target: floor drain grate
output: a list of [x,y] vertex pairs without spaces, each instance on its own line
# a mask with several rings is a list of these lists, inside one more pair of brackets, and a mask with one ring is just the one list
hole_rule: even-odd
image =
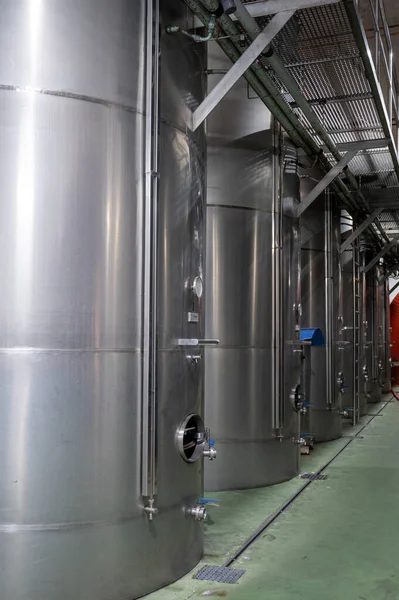
[[222,583],[232,584],[236,583],[241,576],[246,572],[242,569],[234,569],[227,567],[212,566],[206,565],[199,570],[197,574],[192,577],[195,579],[201,580],[212,581]]
[[328,477],[328,475],[323,474],[307,473],[303,473],[298,476],[302,479],[304,479],[313,481],[318,480],[326,480]]

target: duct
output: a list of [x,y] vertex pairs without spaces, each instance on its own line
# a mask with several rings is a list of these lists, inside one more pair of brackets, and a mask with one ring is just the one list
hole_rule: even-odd
[[[331,165],[311,136],[303,127],[291,110],[281,97],[278,91],[262,66],[257,64],[252,66],[251,70],[256,74],[257,80],[248,76],[248,71],[244,76],[279,121],[295,143],[304,149],[309,156],[313,158],[318,157],[321,167],[327,172],[331,169]],[[222,15],[219,20],[221,27],[230,38],[228,45],[224,39],[218,42],[234,62],[244,50],[240,45],[241,39],[240,32],[228,16]],[[359,207],[354,201],[349,191],[342,180],[338,179],[330,186],[345,205],[355,214],[359,212]],[[216,0],[201,0],[208,10],[204,10],[203,6],[196,0],[184,0],[206,25],[209,19],[209,11],[213,12],[216,8],[217,4]],[[379,238],[372,227],[368,229],[378,245],[380,242]],[[262,88],[258,85],[261,80]]]

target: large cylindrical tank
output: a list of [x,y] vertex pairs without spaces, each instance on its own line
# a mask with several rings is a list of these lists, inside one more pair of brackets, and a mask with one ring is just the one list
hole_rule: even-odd
[[[357,422],[359,418],[367,413],[367,398],[365,372],[363,368],[365,364],[364,343],[364,322],[365,318],[364,311],[365,302],[364,293],[364,282],[361,275],[361,268],[364,263],[364,253],[361,249],[359,238],[340,254],[341,286],[340,330],[338,345],[341,349],[342,355],[343,390],[344,390],[342,406],[343,410],[351,417],[353,422]],[[353,229],[353,221],[344,210],[341,214],[341,243],[345,241]]]
[[[301,278],[302,328],[320,328],[324,334],[325,346],[317,346],[309,348],[305,354],[311,365],[307,370],[309,380],[307,404],[307,417],[301,417],[301,435],[308,434],[315,437],[315,441],[322,442],[338,438],[342,434],[340,410],[340,398],[337,392],[335,366],[336,336],[335,336],[338,313],[338,301],[336,293],[338,286],[338,259],[339,255],[337,229],[339,222],[338,216],[332,207],[330,196],[322,196],[301,215],[301,234],[302,242],[301,259],[302,267]],[[322,176],[317,173],[305,172],[301,180],[301,195],[306,196]]]
[[[366,303],[367,325],[367,341],[366,346],[367,368],[369,380],[368,384],[369,388],[369,396],[368,401],[371,403],[376,403],[380,401],[382,392],[381,379],[381,372],[382,364],[380,360],[379,335],[380,330],[379,326],[381,314],[379,305],[380,303],[378,280],[379,269],[373,268],[367,273],[366,280],[366,294],[367,298]],[[371,260],[372,256],[367,255],[367,260]]]
[[[283,144],[278,131],[271,131],[271,115],[259,99],[249,99],[245,79],[240,79],[207,120],[208,153],[207,168],[208,176],[206,302],[206,337],[220,339],[220,346],[206,349],[205,409],[207,422],[218,447],[217,462],[205,466],[205,490],[258,487],[287,479],[298,473],[298,447],[291,441],[298,435],[297,418],[292,402],[300,377],[300,361],[294,345],[284,345],[295,338],[294,308],[298,306],[298,234],[292,210],[299,199],[295,148],[287,141]],[[208,75],[208,92],[223,77],[218,72],[231,66],[230,61],[215,43],[208,47],[208,68],[217,70]],[[283,371],[284,353],[287,349],[287,369]],[[296,359],[290,371],[289,362],[293,355]],[[284,259],[278,250],[284,244]]]
[[[151,522],[144,512],[141,483],[141,413],[143,305],[143,222],[145,94],[145,2],[120,0],[18,0],[2,5],[0,76],[0,138],[2,195],[0,205],[0,277],[3,285],[0,300],[0,597],[4,600],[131,600],[176,579],[196,564],[202,554],[202,528],[187,511],[202,493],[201,466],[183,461],[176,446],[176,431],[187,415],[202,411],[202,365],[194,373],[175,341],[178,337],[201,337],[201,324],[187,324],[185,279],[202,272],[202,215],[204,211],[204,138],[200,135],[190,139],[183,114],[201,101],[204,92],[199,74],[204,70],[203,52],[181,36],[162,38],[163,74],[161,112],[164,122],[160,134],[159,292],[158,314],[159,354],[157,409],[157,484],[155,504],[160,513]],[[184,2],[163,1],[163,21],[188,26]]]
[[383,263],[381,266],[381,279],[379,287],[381,310],[381,321],[380,325],[381,333],[381,352],[382,370],[381,374],[382,392],[387,394],[391,389],[391,336],[390,317],[389,294],[389,278],[384,280],[385,270]]
[[232,144],[213,146],[208,150],[208,178],[206,304],[207,308],[206,337],[220,339],[220,346],[206,349],[206,418],[219,449],[217,464],[205,470],[205,489],[210,490],[259,487],[292,478],[298,471],[298,450],[292,439],[297,436],[297,417],[292,404],[300,393],[296,388],[300,381],[299,354],[295,354],[295,319],[298,312],[298,271],[299,241],[294,209],[299,199],[299,181],[296,169],[296,151],[288,139],[275,141],[270,131],[258,136],[249,136]]
[[[292,439],[298,436],[298,419],[293,407],[300,394],[300,353],[294,353],[295,320],[298,316],[299,292],[299,241],[294,208],[299,199],[296,151],[287,139],[284,143],[276,125],[271,130],[271,115],[259,99],[249,99],[246,81],[241,78],[207,120],[208,144],[207,268],[206,275],[206,337],[221,339],[219,347],[206,349],[205,407],[207,422],[218,445],[217,463],[205,467],[205,490],[257,487],[288,479],[298,473],[298,449]],[[232,63],[214,43],[208,47],[208,67],[219,70],[229,68]],[[212,89],[222,76],[213,73],[208,79],[208,91]]]

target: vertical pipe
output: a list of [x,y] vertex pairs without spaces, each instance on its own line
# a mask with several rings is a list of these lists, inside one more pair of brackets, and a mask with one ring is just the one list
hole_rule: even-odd
[[325,229],[324,242],[325,246],[324,250],[325,270],[325,289],[326,341],[326,350],[325,354],[326,366],[326,382],[327,406],[331,407],[334,403],[333,398],[332,353],[332,313],[333,309],[332,296],[332,242],[331,238],[332,234],[331,199],[330,192],[328,188],[326,192],[325,209]]
[[[157,273],[157,190],[158,160],[159,64],[159,0],[148,0],[147,5],[146,38],[146,113],[145,136],[145,168],[144,243],[144,274],[143,357],[142,410],[142,497],[149,497],[149,505],[152,510],[156,488],[156,355]],[[150,518],[153,513],[149,512]]]
[[276,432],[276,436],[281,438],[283,425],[283,406],[284,402],[283,393],[284,388],[282,377],[283,366],[282,355],[283,351],[282,310],[282,298],[281,289],[282,267],[281,237],[282,233],[281,222],[281,199],[283,179],[283,169],[281,153],[281,128],[276,120],[272,117],[273,137],[273,170],[274,174],[273,181],[273,275],[272,281],[273,309],[274,316],[273,321],[273,329],[272,333],[273,337],[273,407],[274,421],[273,426]]

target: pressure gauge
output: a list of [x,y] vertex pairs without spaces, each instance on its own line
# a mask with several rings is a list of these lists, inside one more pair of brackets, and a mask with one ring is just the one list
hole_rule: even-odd
[[200,276],[196,276],[196,277],[188,279],[187,283],[186,284],[186,288],[198,299],[202,297],[203,291],[203,282],[201,277]]
[[194,294],[195,294],[197,298],[201,298],[203,293],[203,282],[201,277],[197,276],[198,277],[195,277],[192,283],[192,290]]

